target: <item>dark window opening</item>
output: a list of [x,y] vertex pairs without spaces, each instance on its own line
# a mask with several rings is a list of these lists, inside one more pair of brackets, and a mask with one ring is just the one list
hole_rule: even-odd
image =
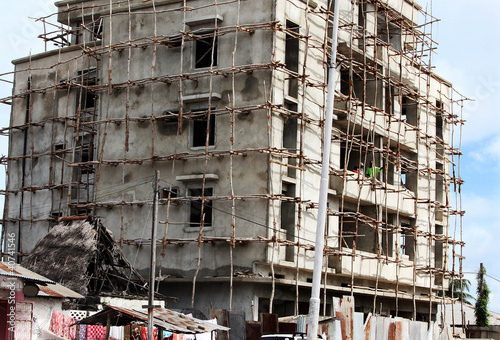
[[401,227],[400,242],[399,247],[399,251],[400,255],[408,256],[408,260],[413,261],[414,255],[414,237],[410,224],[401,223]]
[[76,82],[82,86],[77,93],[77,103],[76,112],[80,114],[80,121],[85,122],[91,121],[96,105],[97,98],[96,94],[92,88],[94,86],[97,84],[97,74],[96,69],[90,69],[88,70],[78,71]]
[[59,153],[64,151],[65,149],[65,144],[63,143],[58,143],[60,144],[55,144],[54,147],[54,152]]
[[92,23],[91,26],[91,30],[92,30],[91,34],[92,34],[91,40],[93,41],[97,40],[102,39],[103,27],[103,20],[100,18]]
[[[284,116],[283,139],[282,137],[283,148],[292,153],[298,153],[297,144],[297,139],[298,121],[296,116]],[[288,164],[291,166],[287,168],[287,176],[294,178],[296,175],[296,169],[297,159],[293,157],[288,157]],[[285,103],[285,108],[290,111],[297,112],[297,104],[293,103]]]
[[[300,41],[298,37],[299,30],[299,26],[293,22],[287,21],[286,24],[287,33],[286,33],[285,56],[285,64],[287,69],[293,72],[298,73],[299,69],[299,43]],[[297,78],[292,77],[288,83],[288,95],[297,99],[298,95],[298,83],[299,83]]]
[[182,46],[182,34],[176,34],[178,35],[171,36],[166,39],[167,40],[162,41],[162,44],[165,45],[170,48],[177,48]]
[[76,45],[81,43],[82,39],[82,31],[81,22],[77,22],[72,28],[71,35],[72,33],[73,39],[73,43]]
[[436,114],[436,135],[437,137],[442,139],[443,137],[443,130],[444,126],[443,121],[443,103],[437,99],[436,104],[437,109]]
[[51,212],[50,217],[50,219],[54,222],[58,222],[58,219],[61,217],[63,217],[63,213],[59,211],[55,211],[57,212]]
[[215,145],[215,117],[212,113],[209,118],[206,116],[201,119],[197,119],[193,121],[192,147],[199,147],[206,146],[207,140],[208,138],[208,146],[212,146]]
[[74,171],[79,170],[76,174],[75,172],[76,178],[74,179],[80,182],[84,179],[81,175],[85,174],[89,174],[94,172],[94,168],[89,162],[93,161],[93,143],[91,135],[86,135],[81,137],[77,143],[75,151],[75,163],[81,163],[77,169],[76,167]]
[[[295,203],[287,201],[281,201],[281,224],[280,228],[286,231],[286,239],[289,241],[295,242],[295,229],[296,225],[295,216]],[[286,197],[291,198],[295,198],[295,185],[288,183],[282,183],[282,194]],[[294,261],[295,246],[291,245],[287,245],[286,250],[285,261]]]
[[195,68],[204,68],[213,66],[217,66],[218,39],[215,31],[203,34],[196,38],[195,45]]
[[179,111],[165,111],[161,117],[157,117],[156,120],[157,124],[156,124],[158,132],[163,135],[169,136],[173,135],[177,135],[178,131],[180,134],[179,127]]
[[[91,147],[87,144],[87,145],[82,146],[81,150],[80,161],[82,163],[87,163],[91,161],[92,161],[92,151]],[[93,173],[93,169],[92,165],[84,164],[83,164],[81,168],[81,173],[84,174]]]
[[86,209],[71,209],[70,212],[70,216],[89,216],[90,214],[90,210]]
[[384,222],[383,225],[382,231],[380,236],[381,238],[381,251],[382,255],[386,255],[388,257],[392,257],[393,255],[393,243],[394,245],[393,237],[393,233],[392,229],[389,225],[388,223]]
[[389,86],[388,85],[385,89],[385,112],[390,115],[392,116],[394,113],[394,104],[395,94],[395,90],[393,87]]
[[346,96],[349,96],[350,92],[350,74],[349,70],[342,70],[341,73],[341,83],[340,85],[341,89],[341,93]]
[[367,7],[366,3],[360,2],[358,6],[358,25],[363,28],[365,28],[366,23],[366,19],[365,14],[366,16]]
[[[357,250],[372,253],[377,253],[377,246],[379,237],[374,228],[374,223],[363,218],[364,217],[359,218],[355,217],[356,211],[353,209],[344,208],[344,215],[339,220],[340,228],[342,232],[341,246],[353,249],[355,246]],[[372,210],[370,213],[369,209],[361,209],[360,214],[369,216],[374,214]]]
[[347,170],[349,170],[363,174],[362,173],[364,172],[363,167],[363,154],[362,156],[359,150],[359,146],[353,144],[349,144],[349,152],[347,155],[347,142],[343,142],[341,146],[340,155],[340,169],[345,169],[347,160]]
[[190,201],[189,222],[189,227],[194,228],[200,227],[202,222],[204,227],[212,227],[212,217],[213,213],[212,208],[212,200],[204,201],[201,199],[213,196],[213,188],[205,188],[203,191],[202,188],[192,188],[188,190],[188,196],[193,197],[198,197],[198,199],[194,199]]
[[378,38],[384,42],[389,44],[398,51],[400,51],[402,46],[401,41],[401,30],[402,29],[391,23],[387,23],[387,18],[383,15],[379,15],[377,23],[377,34]]
[[408,152],[401,151],[401,185],[412,192],[416,192],[417,189],[418,173],[415,168],[415,163],[416,165],[418,159],[417,154]]
[[173,188],[162,188],[160,192],[160,198],[163,199],[173,198],[177,198],[179,195],[179,188],[175,187],[171,187]]
[[84,110],[91,109],[95,107],[95,97],[96,99],[95,93],[91,92],[87,90],[83,90],[82,92],[81,105],[81,109]]
[[439,203],[444,203],[444,176],[443,165],[438,163],[436,163],[436,167],[437,173],[435,174],[436,178],[435,184],[436,188],[435,187],[436,195],[436,201],[441,202]]
[[414,126],[417,126],[418,122],[418,105],[414,100],[407,96],[403,96],[402,98],[401,107],[401,120],[405,122]]

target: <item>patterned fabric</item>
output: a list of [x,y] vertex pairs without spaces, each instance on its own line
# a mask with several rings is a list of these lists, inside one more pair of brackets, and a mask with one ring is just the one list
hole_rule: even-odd
[[57,335],[67,339],[71,339],[72,340],[76,339],[76,326],[69,326],[77,322],[76,320],[57,311],[53,309],[49,330]]
[[61,336],[63,336],[63,329],[62,331],[63,323],[63,314],[58,312],[54,310],[52,313],[52,315],[50,323],[49,330],[55,334]]
[[106,327],[102,326],[88,325],[87,328],[87,340],[105,340],[106,331]]
[[87,325],[80,325],[79,328],[80,326],[79,332],[79,336],[78,340],[86,340],[87,338]]
[[[148,340],[148,327],[142,327],[141,334],[141,339],[144,340]],[[158,340],[158,330],[155,328],[154,327],[153,338],[154,340]]]

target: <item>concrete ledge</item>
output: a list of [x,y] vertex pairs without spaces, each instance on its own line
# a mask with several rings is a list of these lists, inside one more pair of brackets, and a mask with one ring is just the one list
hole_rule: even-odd
[[222,98],[221,94],[216,92],[212,92],[211,94],[209,93],[198,94],[183,96],[183,102],[196,102],[208,100],[211,98],[220,100]]
[[213,15],[200,17],[190,18],[192,19],[186,19],[185,24],[189,26],[193,26],[197,25],[214,23],[215,21],[220,22],[224,21],[223,20],[223,16],[222,16],[218,14],[217,15]]
[[202,181],[205,177],[205,181],[214,181],[219,180],[219,176],[216,174],[206,174],[205,176],[202,174],[198,174],[194,175],[186,175],[176,176],[176,180],[182,182],[187,182]]

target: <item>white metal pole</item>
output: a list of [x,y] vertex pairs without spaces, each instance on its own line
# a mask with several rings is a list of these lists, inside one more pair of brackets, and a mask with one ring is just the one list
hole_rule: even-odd
[[155,278],[156,256],[156,234],[158,215],[158,201],[159,183],[160,171],[156,169],[155,173],[154,186],[154,195],[153,204],[154,208],[152,222],[151,249],[150,276],[149,287],[148,310],[148,340],[154,340],[154,320],[153,309],[155,308],[154,303]]
[[316,340],[319,320],[321,275],[323,264],[324,240],[325,228],[327,213],[327,201],[331,142],[332,124],[334,105],[334,98],[337,75],[336,61],[339,9],[339,0],[334,0],[334,15],[332,35],[331,57],[331,61],[328,67],[328,79],[327,100],[323,141],[324,141],[322,161],[322,166],[320,187],[315,250],[312,288],[309,309],[308,327],[307,336],[307,340]]

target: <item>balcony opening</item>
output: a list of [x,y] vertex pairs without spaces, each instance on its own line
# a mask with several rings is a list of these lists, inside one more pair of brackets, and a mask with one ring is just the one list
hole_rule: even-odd
[[[344,208],[344,214],[340,221],[342,233],[342,246],[353,249],[355,245],[357,250],[373,253],[377,253],[377,243],[378,237],[374,229],[374,224],[368,216],[363,214],[356,216],[355,210],[352,210]],[[368,210],[371,208],[361,209],[364,210]]]
[[402,47],[402,43],[401,28],[391,22],[387,22],[387,18],[384,14],[379,14],[377,22],[377,37],[382,41],[389,45],[397,51],[401,51]]
[[407,96],[403,96],[402,98],[401,107],[401,120],[405,122],[414,126],[418,126],[418,104],[411,98]]
[[[347,161],[347,170],[353,171],[357,171],[362,174],[363,172],[362,155],[361,155],[358,147],[352,144],[349,144],[350,152],[346,155],[347,152],[347,142],[343,142],[341,147],[340,154],[340,168],[345,170]],[[346,160],[346,156],[349,157]]]
[[414,222],[410,223],[404,222],[401,225],[400,241],[399,248],[399,252],[402,258],[410,261],[414,261],[414,235],[412,229],[412,225]]
[[386,256],[389,257],[393,257],[393,252],[394,242],[393,235],[394,235],[392,226],[391,225],[394,219],[393,215],[389,215],[388,218],[388,222],[384,221],[380,236],[381,240],[381,254]]

